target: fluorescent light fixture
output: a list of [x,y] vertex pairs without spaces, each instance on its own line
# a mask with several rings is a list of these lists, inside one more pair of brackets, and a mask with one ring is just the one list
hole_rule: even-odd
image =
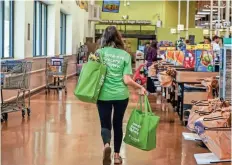
[[[202,9],[202,12],[210,12],[211,10],[212,9]],[[214,9],[212,11],[215,12],[218,10]]]
[[198,15],[209,15],[211,13],[209,12],[197,12]]
[[206,17],[206,15],[195,15],[195,18],[201,18]]

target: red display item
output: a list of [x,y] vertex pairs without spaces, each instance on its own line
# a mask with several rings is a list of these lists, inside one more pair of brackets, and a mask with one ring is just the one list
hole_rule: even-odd
[[184,67],[187,68],[194,68],[195,66],[195,51],[190,50],[186,50],[185,54],[184,63]]
[[137,69],[134,75],[133,80],[139,84],[142,85],[146,84],[147,80],[147,78],[144,73],[144,70],[142,74],[141,71],[146,66],[143,64],[141,64]]

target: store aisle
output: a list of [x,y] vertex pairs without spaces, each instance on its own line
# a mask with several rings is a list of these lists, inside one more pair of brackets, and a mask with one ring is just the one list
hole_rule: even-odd
[[[32,97],[32,115],[29,121],[26,117],[24,121],[21,118],[21,113],[13,113],[9,115],[8,123],[2,123],[2,165],[101,165],[102,153],[102,144],[100,134],[100,126],[97,111],[95,105],[80,103],[72,93],[76,83],[76,77],[68,81],[68,96],[51,92],[47,97],[43,92]],[[124,165],[196,165],[193,153],[201,153],[208,152],[207,150],[197,146],[195,142],[182,140],[182,133],[186,129],[179,124],[179,119],[176,117],[175,123],[170,123],[168,117],[167,113],[156,110],[155,112],[161,116],[161,121],[157,131],[157,149],[150,152],[144,152],[123,144],[122,149],[122,156],[124,158]],[[124,127],[125,127],[132,108],[136,106],[137,96],[133,92],[130,102],[124,121]]]

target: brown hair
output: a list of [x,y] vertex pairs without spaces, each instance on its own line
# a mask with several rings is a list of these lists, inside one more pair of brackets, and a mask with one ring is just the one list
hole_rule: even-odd
[[105,30],[102,37],[101,44],[102,49],[103,47],[107,47],[112,46],[116,48],[123,49],[124,51],[124,43],[123,43],[121,35],[115,26],[108,26]]

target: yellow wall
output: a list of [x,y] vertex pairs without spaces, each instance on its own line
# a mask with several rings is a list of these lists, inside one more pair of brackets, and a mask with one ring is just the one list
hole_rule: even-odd
[[[158,40],[169,40],[173,41],[177,40],[177,34],[170,34],[170,28],[177,28],[178,20],[178,1],[136,1],[130,0],[130,6],[124,6],[124,1],[121,1],[119,13],[111,13],[101,12],[101,20],[122,20],[122,15],[128,15],[130,20],[150,20],[154,26],[158,19],[158,15],[160,16],[160,20],[164,23],[162,28],[157,28],[157,36]],[[203,35],[201,29],[195,29],[195,1],[190,1],[189,18],[189,34],[194,34],[196,37],[196,41],[199,42],[203,40]],[[187,5],[186,1],[181,3],[181,24],[186,25],[186,9]],[[139,30],[139,26],[127,26],[127,30]],[[147,27],[143,26],[142,30],[154,30],[154,27],[150,26]],[[106,26],[102,25],[103,26],[96,26],[97,29],[105,29]],[[117,28],[120,29],[120,26],[124,31],[124,26],[118,24]],[[181,32],[181,36],[185,37],[186,36],[185,32]],[[102,1],[98,1],[97,4],[102,5]]]
[[[171,41],[174,42],[178,39],[178,34],[171,34],[170,32],[170,28],[158,28],[157,31],[157,37],[158,41],[165,40]],[[194,28],[190,28],[188,32],[189,35],[195,35],[195,42],[198,43],[203,41],[203,31],[202,29]],[[186,37],[186,31],[182,31],[180,34],[180,37]]]
[[[104,20],[122,20],[122,16],[125,15],[129,15],[129,19],[132,20],[151,20],[153,25],[154,24],[155,24],[158,18],[156,15],[158,14],[160,15],[160,19],[163,20],[165,19],[165,2],[161,1],[130,1],[130,6],[124,6],[124,1],[121,1],[119,11],[119,13],[114,13],[102,12],[101,15],[101,19]],[[98,1],[97,4],[99,4],[101,7],[102,5],[102,1]]]
[[[165,10],[165,22],[166,28],[176,28],[178,23],[178,1],[166,1]],[[189,16],[189,28],[194,28],[195,26],[195,1],[190,1]],[[186,10],[187,5],[186,1],[182,1],[181,4],[181,17],[180,24],[184,24],[185,28],[186,26],[186,15],[187,8]]]

